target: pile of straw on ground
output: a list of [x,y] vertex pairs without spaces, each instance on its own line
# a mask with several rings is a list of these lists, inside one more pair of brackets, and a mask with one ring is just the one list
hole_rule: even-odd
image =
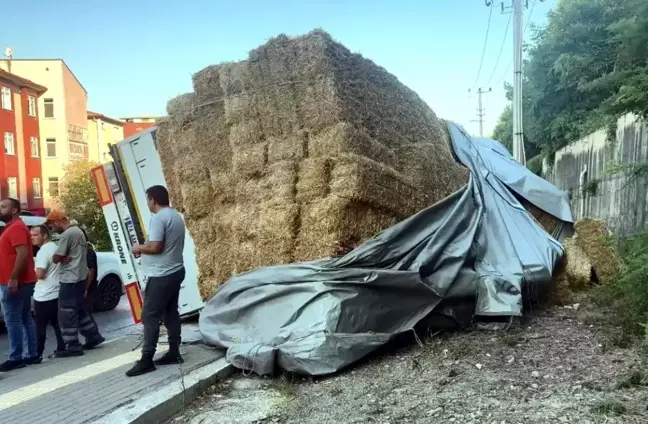
[[607,240],[612,236],[607,226],[604,221],[587,218],[577,221],[574,226],[577,235],[576,240],[577,244],[587,256],[591,263],[599,280],[604,283],[612,281],[618,276],[621,265],[621,261],[614,245]]
[[564,241],[563,245],[565,252],[564,258],[554,272],[553,291],[553,300],[558,304],[569,304],[575,292],[585,290],[595,283],[604,283],[612,281],[620,273],[621,262],[616,248],[610,243],[605,240],[611,235],[604,221],[587,218],[574,223],[575,232],[574,236]]
[[419,97],[385,70],[336,42],[326,32],[314,31],[305,36],[294,38],[279,36],[251,52],[247,60],[207,67],[193,76],[194,92],[173,99],[167,106],[169,116],[160,122],[157,138],[163,167],[174,205],[183,212],[196,245],[203,297],[210,297],[219,285],[232,275],[261,266],[313,259],[343,254],[380,231],[453,193],[467,183],[468,171],[453,160],[446,126]]

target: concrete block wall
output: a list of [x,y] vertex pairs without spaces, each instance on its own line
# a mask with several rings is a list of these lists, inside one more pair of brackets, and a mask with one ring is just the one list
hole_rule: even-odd
[[610,139],[607,129],[603,128],[564,148],[557,152],[552,163],[546,158],[543,164],[543,176],[558,187],[570,193],[573,216],[576,220],[589,217],[605,220],[615,234],[623,236],[633,235],[648,227],[648,175],[634,175],[632,171],[637,165],[645,164],[648,171],[648,127],[645,121],[632,114],[621,116],[617,122],[616,137]]

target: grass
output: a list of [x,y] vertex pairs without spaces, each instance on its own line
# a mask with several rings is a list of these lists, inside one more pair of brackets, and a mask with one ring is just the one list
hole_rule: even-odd
[[284,374],[281,377],[270,380],[270,381],[267,387],[276,391],[285,398],[290,399],[296,398],[298,394],[297,386],[292,375]]
[[[648,343],[648,334],[644,326],[648,321],[648,272],[648,230],[637,235],[617,242],[617,248],[624,265],[619,276],[612,281],[604,281],[592,290],[592,299],[595,305],[602,309],[612,311],[603,315],[602,319],[609,324],[620,327],[619,333],[627,333],[614,336],[612,342],[622,347],[631,343],[631,337],[644,337]],[[592,315],[589,319],[596,317]]]
[[600,402],[592,407],[592,412],[597,414],[604,415],[625,415],[628,411],[627,407],[619,401],[612,399],[607,399]]
[[614,387],[618,390],[623,389],[629,389],[635,387],[644,386],[646,385],[646,381],[644,373],[640,371],[635,371],[621,378]]

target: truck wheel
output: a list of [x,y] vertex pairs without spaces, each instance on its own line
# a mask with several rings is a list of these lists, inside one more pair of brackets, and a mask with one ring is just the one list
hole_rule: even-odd
[[119,302],[122,295],[122,287],[121,282],[116,276],[107,276],[100,283],[95,294],[94,303],[94,310],[97,312],[106,312],[115,309]]

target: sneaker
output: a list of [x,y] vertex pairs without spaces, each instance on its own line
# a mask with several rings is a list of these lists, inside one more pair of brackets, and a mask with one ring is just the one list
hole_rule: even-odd
[[17,369],[25,367],[25,364],[23,360],[8,360],[0,364],[0,372],[8,372]]
[[176,352],[174,353],[170,351],[166,353],[161,357],[155,360],[154,359],[154,364],[157,365],[165,365],[178,364],[182,364],[184,361],[180,354]]
[[141,360],[137,361],[133,367],[126,372],[126,376],[131,377],[142,375],[157,370],[152,360],[143,358]]
[[43,359],[41,355],[37,355],[39,356],[24,359],[24,363],[27,365],[36,365],[42,363]]
[[104,342],[107,339],[103,338],[105,337],[99,336],[100,337],[94,340],[88,341],[83,345],[83,349],[88,350],[94,349]]
[[57,358],[65,358],[83,356],[84,354],[83,350],[71,349],[73,350],[67,349],[69,350],[57,351],[53,355]]

